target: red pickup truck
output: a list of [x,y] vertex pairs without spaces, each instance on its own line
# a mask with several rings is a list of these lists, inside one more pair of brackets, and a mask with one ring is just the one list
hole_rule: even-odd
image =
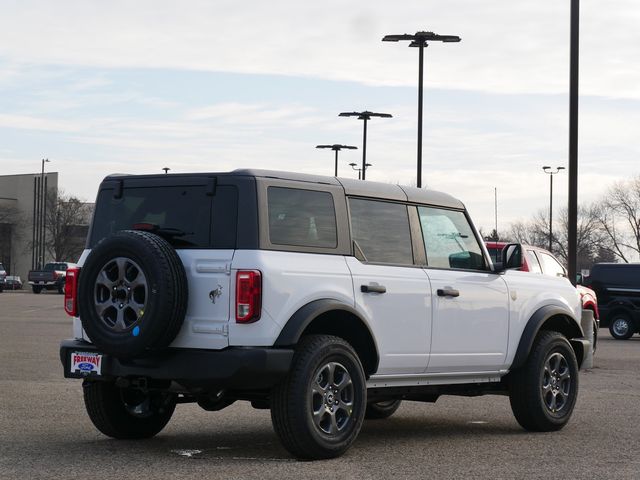
[[[522,258],[522,266],[519,270],[555,276],[560,275],[567,275],[566,269],[560,263],[549,251],[541,248],[528,245],[522,245],[524,254]],[[581,297],[583,309],[587,309],[593,311],[594,319],[594,351],[595,351],[597,335],[599,327],[599,314],[596,294],[592,289],[578,284],[576,287]],[[485,241],[487,248],[493,262],[502,262],[502,250],[509,243],[503,242]]]

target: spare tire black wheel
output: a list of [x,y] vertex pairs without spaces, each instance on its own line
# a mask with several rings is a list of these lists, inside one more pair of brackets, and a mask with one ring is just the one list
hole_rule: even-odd
[[186,313],[188,297],[187,277],[182,263],[176,252],[166,240],[150,232],[124,230],[106,238],[93,248],[83,266],[79,277],[78,308],[83,327],[92,342],[104,352],[120,358],[129,358],[152,353],[168,346],[180,330]]

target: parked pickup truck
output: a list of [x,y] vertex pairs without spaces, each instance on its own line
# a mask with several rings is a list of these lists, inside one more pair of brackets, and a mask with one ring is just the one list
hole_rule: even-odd
[[46,263],[43,270],[33,270],[28,272],[28,282],[31,286],[33,293],[38,294],[44,289],[51,290],[57,290],[59,294],[64,294],[64,288],[67,269],[76,265],[72,263],[62,262]]

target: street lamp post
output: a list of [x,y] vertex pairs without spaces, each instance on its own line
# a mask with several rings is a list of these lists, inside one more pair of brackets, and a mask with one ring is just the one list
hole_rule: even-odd
[[355,146],[344,145],[338,144],[335,144],[331,145],[317,145],[316,148],[321,149],[325,149],[329,148],[335,151],[335,167],[334,176],[337,177],[338,175],[338,152],[342,149],[357,149],[357,147]]
[[453,35],[439,35],[432,32],[419,31],[414,34],[387,35],[381,40],[387,42],[410,41],[409,47],[417,47],[419,51],[418,94],[418,126],[417,149],[417,186],[419,189],[422,185],[422,151],[423,97],[424,48],[428,46],[428,41],[440,41],[445,43],[460,42],[461,37]]
[[570,15],[570,70],[569,127],[568,194],[568,233],[567,258],[569,279],[575,286],[577,275],[577,244],[578,182],[578,116],[579,94],[579,10],[580,0],[571,0]]
[[[358,179],[361,180],[362,168],[357,168],[357,164],[355,163],[350,163],[349,165],[351,166],[353,170],[358,171]],[[365,166],[367,168],[373,165],[369,163],[366,163]]]
[[565,167],[556,167],[555,171],[549,166],[543,166],[543,171],[550,176],[550,196],[549,219],[549,251],[552,252],[552,217],[553,195],[553,176],[561,171],[565,169]]
[[366,155],[367,133],[367,122],[373,117],[388,118],[392,118],[391,114],[366,111],[361,112],[343,112],[339,114],[339,116],[346,117],[356,117],[360,120],[363,120],[363,143],[362,172],[362,180],[366,180]]

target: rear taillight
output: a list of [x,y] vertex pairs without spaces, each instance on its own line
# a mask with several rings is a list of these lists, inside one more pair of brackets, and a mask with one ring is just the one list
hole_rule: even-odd
[[236,323],[250,323],[259,320],[261,315],[261,306],[262,288],[261,275],[260,271],[254,270],[242,270],[237,272],[236,279]]
[[64,295],[64,307],[67,314],[74,317],[77,317],[77,302],[78,280],[80,269],[79,267],[72,267],[67,270],[65,282]]

